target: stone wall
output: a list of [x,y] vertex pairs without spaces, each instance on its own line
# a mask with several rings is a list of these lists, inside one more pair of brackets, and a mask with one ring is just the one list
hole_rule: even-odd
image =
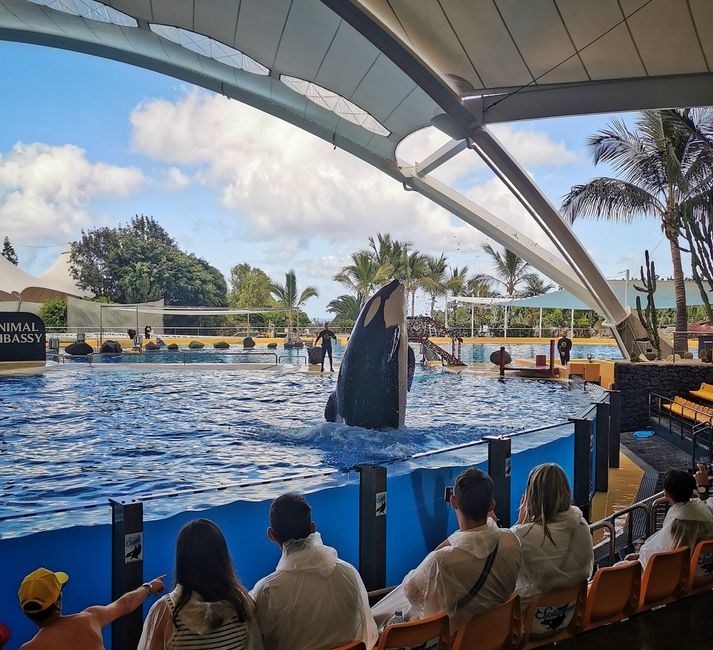
[[686,391],[698,389],[703,382],[713,383],[713,365],[683,361],[674,363],[662,362],[650,362],[632,363],[628,361],[615,362],[614,375],[614,388],[621,391],[621,431],[629,431],[646,428],[648,424],[648,394],[652,392],[671,398],[678,394],[688,396]]

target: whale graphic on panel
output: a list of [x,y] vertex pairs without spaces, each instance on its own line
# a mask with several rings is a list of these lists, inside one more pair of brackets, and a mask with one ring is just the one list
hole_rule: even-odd
[[415,366],[415,356],[408,344],[405,311],[405,287],[399,280],[394,280],[375,293],[362,307],[351,334],[340,366],[336,389],[330,396],[324,411],[326,420],[332,422],[343,422],[349,425],[373,429],[398,428],[404,424],[406,410],[407,392],[410,388]]

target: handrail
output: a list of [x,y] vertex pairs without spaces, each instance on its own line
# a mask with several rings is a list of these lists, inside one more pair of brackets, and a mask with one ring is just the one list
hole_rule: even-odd
[[300,355],[296,357],[292,355],[282,354],[284,355],[279,355],[278,360],[278,364],[282,362],[282,359],[289,359],[293,360],[296,359],[300,359],[304,360],[304,365],[307,366],[308,364],[308,360],[306,356]]
[[[279,365],[277,353],[270,351],[261,351],[245,350],[247,351],[237,352],[219,351],[216,353],[211,353],[212,355],[231,356],[270,356],[275,358],[275,366]],[[198,350],[192,350],[177,350],[182,354],[183,364],[186,365],[186,355],[189,354],[199,352]],[[164,351],[161,350],[154,351],[144,351],[142,354],[160,353]]]
[[[645,525],[646,532],[645,537],[649,536],[655,527],[655,516],[656,508],[664,501],[663,492],[660,492],[639,502],[632,504],[605,517],[589,524],[590,533],[602,527],[610,528],[610,537],[608,541],[610,546],[609,553],[610,558],[615,558],[616,554],[616,539],[617,539],[615,522],[619,517],[627,516],[626,529],[627,527],[627,548],[633,547],[633,533],[632,516],[635,511],[640,510],[644,510],[646,514]],[[612,528],[615,534],[611,533]]]
[[609,532],[609,539],[601,542],[596,546],[598,547],[606,543],[609,543],[609,558],[612,565],[616,560],[616,554],[615,545],[609,541],[616,538],[616,530],[614,524],[607,520],[601,520],[589,525],[590,533],[592,533],[600,528],[606,528]]

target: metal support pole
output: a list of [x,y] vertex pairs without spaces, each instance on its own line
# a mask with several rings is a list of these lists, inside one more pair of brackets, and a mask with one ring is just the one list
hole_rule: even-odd
[[360,474],[359,505],[359,571],[367,591],[384,588],[386,584],[386,517],[387,511],[386,488],[386,468],[376,465],[362,464],[355,467]]
[[541,338],[542,336],[542,325],[543,313],[543,309],[541,306],[539,309],[539,316],[538,333],[538,337]]
[[609,442],[609,467],[614,468],[619,468],[620,464],[620,445],[621,423],[621,393],[617,390],[609,390],[610,406],[610,419]]
[[575,338],[574,333],[574,309],[571,309],[571,315],[570,330],[570,334],[571,338]]
[[591,467],[592,423],[590,419],[572,418],[574,425],[574,466],[573,499],[575,505],[580,508],[585,518],[589,521],[591,477]]
[[[143,553],[144,549],[143,530],[143,503],[133,499],[128,501],[109,499],[112,510],[112,600],[116,600],[125,593],[138,588],[143,582]],[[143,612],[141,606],[131,613],[119,619],[112,624],[111,638],[113,650],[134,650],[137,646],[141,636],[143,620]]]
[[100,321],[99,342],[99,346],[100,350],[103,343],[103,305],[100,304]]
[[508,320],[508,308],[506,304],[504,307],[504,338],[507,338]]
[[488,473],[493,481],[493,498],[495,499],[499,525],[503,527],[510,527],[511,523],[511,439],[507,437],[486,437],[488,444]]
[[448,326],[448,298],[446,294],[445,302],[444,319],[444,324],[447,329]]
[[598,492],[608,492],[608,486],[609,453],[610,437],[610,404],[606,401],[601,401],[596,403],[597,425],[597,429],[595,453],[595,467],[594,490]]
[[471,338],[475,337],[474,336],[474,310],[475,308],[473,303],[471,306]]

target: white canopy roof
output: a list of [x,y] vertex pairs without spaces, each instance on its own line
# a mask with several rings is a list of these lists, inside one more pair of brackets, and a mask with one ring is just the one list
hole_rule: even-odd
[[48,269],[38,276],[32,276],[0,255],[0,300],[17,300],[19,295],[24,301],[40,303],[55,298],[62,298],[68,296],[82,297],[91,295],[77,287],[69,271],[69,248],[63,250],[59,257]]

